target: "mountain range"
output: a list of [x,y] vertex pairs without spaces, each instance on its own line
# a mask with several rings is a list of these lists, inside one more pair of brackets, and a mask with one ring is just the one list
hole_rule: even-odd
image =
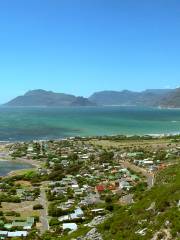
[[61,93],[56,93],[51,91],[47,91],[39,89],[37,90],[29,91],[22,96],[19,96],[5,104],[7,106],[46,106],[50,107],[65,106],[92,106],[96,105],[94,103],[89,101],[87,98],[81,97],[77,97],[73,95]]
[[5,104],[5,106],[46,106],[50,107],[67,106],[113,106],[111,105],[118,106],[144,106],[159,107],[163,107],[180,108],[180,88],[175,89],[150,89],[140,92],[135,92],[127,90],[119,91],[105,91],[97,92],[93,94],[88,98],[82,97],[77,97],[73,95],[62,93],[57,93],[50,91],[46,91],[41,89],[29,91],[22,96],[19,96]]

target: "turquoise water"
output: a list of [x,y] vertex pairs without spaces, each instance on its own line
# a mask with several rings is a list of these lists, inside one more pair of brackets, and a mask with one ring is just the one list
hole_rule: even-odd
[[12,171],[24,169],[29,169],[33,167],[29,164],[23,163],[21,163],[10,161],[0,160],[0,176],[4,176],[11,172]]
[[132,107],[88,107],[84,108],[82,107],[72,108],[0,108],[0,141],[6,141],[8,140],[13,141],[20,140],[43,139],[52,139],[73,136],[111,135],[118,134],[150,134],[173,133],[180,132],[180,109],[175,109],[140,108]]

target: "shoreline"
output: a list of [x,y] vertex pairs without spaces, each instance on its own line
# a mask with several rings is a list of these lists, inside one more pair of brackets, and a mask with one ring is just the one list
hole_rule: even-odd
[[37,170],[40,166],[40,162],[39,164],[36,160],[28,159],[22,159],[24,158],[18,159],[14,159],[14,160],[11,158],[7,159],[0,159],[0,161],[4,161],[17,163],[22,164],[20,163],[25,164],[32,166],[32,168],[24,168],[16,170],[13,170],[4,175],[0,176],[1,178],[5,178],[14,176],[20,174],[20,172],[33,170]]
[[[72,140],[76,138],[83,138],[81,139],[90,138],[108,137],[114,137],[123,136],[128,138],[129,137],[137,136],[138,137],[143,137],[147,136],[160,138],[162,137],[179,136],[180,134],[180,130],[179,132],[175,132],[159,133],[147,133],[139,134],[141,133],[127,134],[123,134],[121,133],[117,134],[113,134],[95,135],[90,136],[92,135],[83,136],[77,135],[73,136],[63,137],[44,139],[40,138],[42,139],[21,140],[7,141],[0,141],[0,146],[6,146],[17,143],[40,142],[57,141]],[[31,159],[23,159],[23,161],[25,160],[29,161]]]

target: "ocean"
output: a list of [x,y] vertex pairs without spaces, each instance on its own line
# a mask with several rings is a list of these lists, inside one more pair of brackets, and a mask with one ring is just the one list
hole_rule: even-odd
[[26,108],[20,107],[18,108],[0,107],[0,141],[24,141],[37,139],[55,139],[76,136],[81,136],[114,135],[121,134],[132,135],[137,134],[141,135],[146,134],[155,134],[180,133],[180,109],[170,109],[148,108],[126,107],[121,107],[116,106],[112,107],[88,107],[48,108],[42,107]]

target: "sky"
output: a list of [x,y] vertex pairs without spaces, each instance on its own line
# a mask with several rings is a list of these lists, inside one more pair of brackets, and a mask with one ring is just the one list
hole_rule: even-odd
[[5,102],[18,95],[23,95],[27,90],[42,89],[79,95],[88,96],[97,91],[106,90],[121,90],[126,89],[138,91],[150,88],[174,88],[180,85],[180,0],[174,0],[55,0],[1,0],[0,6],[0,103]]

